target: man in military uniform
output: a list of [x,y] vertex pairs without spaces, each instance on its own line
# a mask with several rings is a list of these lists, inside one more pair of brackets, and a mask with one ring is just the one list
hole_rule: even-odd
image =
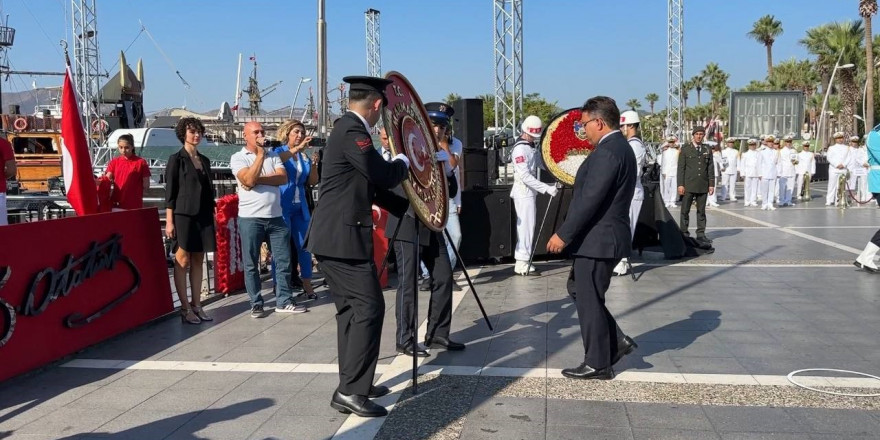
[[682,203],[680,218],[680,227],[684,235],[689,236],[689,216],[691,205],[696,201],[697,211],[697,222],[696,237],[697,241],[708,245],[712,241],[705,236],[706,220],[705,208],[709,194],[714,194],[715,179],[713,159],[710,149],[702,142],[705,135],[705,128],[698,126],[692,130],[692,141],[683,145],[679,156],[677,173],[678,185],[678,194],[684,196]]
[[829,147],[826,155],[829,165],[828,183],[826,197],[826,206],[831,206],[846,201],[838,200],[838,192],[839,184],[842,175],[846,175],[848,171],[847,167],[851,160],[850,148],[842,143],[846,135],[842,132],[834,132],[833,137],[835,143]]
[[350,76],[342,79],[350,84],[349,109],[335,124],[324,149],[320,195],[305,242],[305,248],[315,255],[328,282],[336,307],[338,358],[340,383],[331,400],[331,407],[343,413],[354,413],[362,417],[379,417],[387,415],[387,410],[369,400],[389,393],[388,387],[372,385],[378,358],[385,306],[373,258],[372,229],[372,207],[374,203],[400,215],[408,205],[393,203],[401,199],[388,191],[408,176],[409,159],[400,153],[387,163],[373,145],[369,129],[379,120],[383,106],[388,103],[383,91],[392,81],[374,77]]

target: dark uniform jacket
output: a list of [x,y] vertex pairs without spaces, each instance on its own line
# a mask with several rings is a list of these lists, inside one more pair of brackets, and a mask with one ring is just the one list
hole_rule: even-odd
[[372,233],[372,205],[375,203],[393,212],[402,213],[401,205],[392,198],[388,190],[396,186],[408,176],[408,169],[403,161],[386,162],[375,148],[370,134],[359,117],[352,112],[348,112],[335,123],[324,150],[321,171],[319,198],[307,233],[304,245],[307,250],[318,256],[362,260],[372,259],[373,252]]
[[696,193],[708,193],[708,187],[715,187],[715,180],[713,160],[713,156],[710,148],[703,143],[696,147],[693,142],[688,142],[682,146],[678,160],[677,181],[677,186],[685,186],[685,192]]
[[631,236],[629,213],[636,182],[636,159],[633,150],[620,132],[613,132],[601,141],[578,169],[573,187],[574,191],[565,221],[557,233],[573,255],[592,258],[617,259],[628,256],[631,248]]
[[[413,242],[415,237],[414,224],[415,215],[411,207],[407,210],[403,221],[397,234],[396,241]],[[393,239],[394,232],[400,220],[400,216],[391,213],[386,224],[385,233],[386,238]],[[429,229],[419,220],[418,222],[419,240],[420,245],[427,246],[429,242],[431,230]],[[448,194],[455,194],[458,188],[457,181],[454,175],[447,177]],[[406,199],[406,195],[401,185],[393,189],[392,192],[399,197]],[[440,235],[445,238],[445,234],[441,232]]]

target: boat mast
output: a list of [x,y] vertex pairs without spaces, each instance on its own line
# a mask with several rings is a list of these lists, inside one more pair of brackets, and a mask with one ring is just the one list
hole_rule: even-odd
[[327,69],[326,60],[327,56],[326,43],[325,0],[318,0],[317,37],[317,52],[318,104],[318,115],[317,128],[318,136],[326,138],[327,134],[328,111],[327,86]]
[[240,100],[242,93],[240,86],[241,80],[242,53],[239,53],[238,62],[237,77],[235,89],[235,99],[234,108],[235,112],[234,116],[237,118],[239,114],[239,110]]

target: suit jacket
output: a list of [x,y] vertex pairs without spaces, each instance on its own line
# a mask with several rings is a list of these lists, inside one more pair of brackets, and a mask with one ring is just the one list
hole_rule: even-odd
[[620,132],[613,132],[601,141],[578,169],[573,187],[574,191],[565,221],[557,233],[574,256],[614,259],[629,256],[632,242],[629,213],[636,183],[636,158],[632,148]]
[[[165,207],[173,210],[174,214],[194,216],[205,210],[213,210],[215,204],[213,187],[203,188],[196,167],[183,147],[181,150],[169,156],[166,166],[165,175],[165,184],[166,188],[165,195]],[[197,154],[207,175],[210,182],[211,176],[210,160],[202,154]]]
[[[416,217],[410,206],[405,213],[405,219],[401,225],[396,237],[396,241],[400,241],[412,243],[415,238],[415,234],[414,223],[418,224],[419,242],[421,246],[427,246],[430,239],[430,233],[435,232],[427,228],[421,221],[413,222]],[[387,221],[385,231],[386,238],[391,239],[398,224],[401,220],[401,215],[391,212]],[[454,176],[447,176],[448,190],[448,194],[454,194],[458,189],[457,180]],[[406,199],[406,195],[401,185],[391,190],[395,196]],[[440,233],[441,237],[445,238],[445,234]]]
[[704,144],[696,145],[692,142],[688,142],[682,146],[678,161],[677,180],[679,186],[684,186],[686,192],[697,193],[708,193],[708,187],[715,187],[715,175],[713,155],[709,147]]
[[324,148],[321,170],[320,193],[304,243],[306,249],[318,256],[362,260],[371,260],[373,254],[372,231],[372,205],[376,203],[394,212],[401,212],[400,204],[395,204],[396,198],[391,198],[388,190],[397,185],[408,176],[408,168],[402,161],[386,162],[374,147],[370,133],[357,115],[349,111],[336,122]]

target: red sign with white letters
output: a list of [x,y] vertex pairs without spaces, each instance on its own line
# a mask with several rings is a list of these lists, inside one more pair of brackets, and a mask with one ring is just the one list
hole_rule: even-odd
[[0,358],[0,380],[26,372],[147,322],[173,310],[169,279],[156,209],[140,209],[12,225],[0,227]]

